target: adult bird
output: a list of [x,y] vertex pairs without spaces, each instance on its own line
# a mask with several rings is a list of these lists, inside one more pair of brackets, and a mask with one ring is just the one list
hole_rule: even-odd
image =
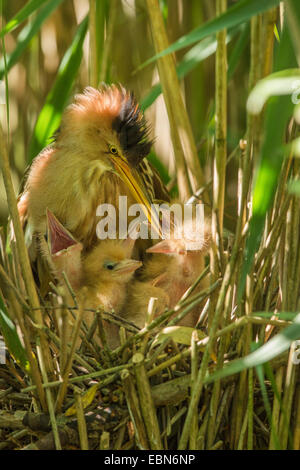
[[61,125],[53,143],[44,149],[34,160],[29,170],[23,193],[20,197],[18,207],[21,220],[26,226],[25,233],[32,259],[40,258],[38,253],[47,251],[46,235],[46,212],[47,208],[55,215],[62,224],[82,245],[84,251],[89,250],[97,242],[96,227],[99,220],[96,215],[96,209],[100,204],[107,203],[114,205],[118,218],[119,196],[128,196],[128,207],[134,203],[139,203],[146,209],[148,221],[150,217],[150,205],[155,199],[168,201],[168,195],[158,174],[146,159],[151,147],[152,142],[149,137],[149,128],[133,95],[119,85],[103,86],[99,90],[88,86],[82,94],[75,95],[74,102],[67,107],[62,116]]

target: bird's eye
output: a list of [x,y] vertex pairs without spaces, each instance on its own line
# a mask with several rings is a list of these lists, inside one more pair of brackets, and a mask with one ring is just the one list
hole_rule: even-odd
[[118,151],[116,147],[111,145],[110,145],[109,149],[110,153],[114,155],[118,154]]
[[116,264],[117,263],[110,262],[106,262],[105,261],[104,266],[107,270],[113,270],[115,268]]

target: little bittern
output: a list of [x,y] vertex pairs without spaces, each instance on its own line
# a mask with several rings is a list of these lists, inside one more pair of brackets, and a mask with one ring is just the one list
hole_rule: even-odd
[[135,279],[128,286],[128,296],[120,315],[127,320],[133,323],[140,328],[144,328],[149,308],[149,303],[151,298],[155,298],[152,314],[154,318],[160,315],[170,304],[170,299],[168,293],[161,288],[156,286],[156,283],[163,277],[159,275],[159,278],[151,281],[142,281]]
[[[142,266],[142,262],[131,259],[128,250],[128,246],[124,240],[104,240],[94,247],[82,260],[82,287],[78,293],[79,300],[83,302],[86,309],[102,309],[103,311],[118,314],[126,301],[128,285],[134,274],[135,270]],[[111,348],[117,347],[119,343],[118,327],[108,322],[104,321],[103,323],[108,343]],[[88,327],[90,327],[94,319],[95,314],[92,312],[85,312],[84,319]]]
[[[87,253],[80,252],[82,247],[49,210],[47,210],[49,248],[53,272],[56,278],[61,279],[63,270],[78,297],[78,301],[83,303],[85,310],[83,318],[88,328],[92,324],[95,314],[89,310],[101,309],[106,312],[119,313],[124,305],[127,295],[128,284],[137,269],[143,264],[139,261],[133,260],[131,256],[135,241],[129,238],[124,240],[104,240],[99,242]],[[118,329],[107,322],[103,322],[107,337],[108,343],[111,347],[116,347],[118,343]]]
[[[82,282],[82,244],[77,241],[60,223],[51,211],[47,208],[47,235],[51,262],[49,267],[51,271],[49,278],[50,279],[52,274],[57,280],[62,281],[64,271],[72,288],[76,291],[78,291]],[[47,292],[49,286],[45,286],[45,292]]]
[[[156,287],[164,290],[169,296],[169,302],[168,307],[172,308],[176,305],[183,295],[192,285],[205,268],[205,255],[209,247],[210,235],[210,227],[206,220],[203,232],[203,238],[199,238],[197,245],[197,249],[192,249],[193,245],[185,234],[188,233],[189,225],[194,223],[190,220],[186,220],[182,222],[183,228],[182,237],[177,239],[171,232],[169,239],[165,239],[145,251],[154,254],[152,258],[146,261],[141,273],[140,279],[145,282],[157,279]],[[179,324],[187,326],[195,326],[198,318],[198,309],[196,308],[183,319]],[[207,282],[203,281],[195,288],[195,292],[201,290]]]
[[30,247],[31,260],[35,258],[37,252],[45,250],[46,211],[47,207],[82,246],[84,251],[88,250],[97,242],[96,231],[97,220],[96,209],[101,203],[111,203],[118,212],[119,195],[128,196],[128,204],[139,203],[146,207],[148,220],[153,199],[168,200],[168,196],[158,174],[145,158],[150,150],[149,129],[133,95],[120,86],[102,86],[99,90],[89,87],[81,94],[76,95],[73,103],[67,107],[62,116],[61,125],[53,143],[44,149],[34,160],[30,168],[23,193],[20,197],[18,207],[21,220],[26,224],[25,234],[27,240],[34,240]]

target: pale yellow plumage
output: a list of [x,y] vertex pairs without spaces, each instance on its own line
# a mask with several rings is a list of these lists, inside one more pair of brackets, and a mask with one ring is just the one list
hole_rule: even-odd
[[115,207],[118,222],[119,195],[127,196],[128,207],[134,203],[142,203],[149,208],[157,186],[157,197],[161,198],[163,185],[159,186],[156,172],[152,174],[153,188],[152,196],[148,191],[149,183],[143,184],[143,160],[150,150],[151,142],[148,138],[148,132],[146,124],[136,102],[131,94],[118,85],[97,90],[89,87],[81,94],[76,96],[74,102],[64,111],[60,128],[54,143],[47,147],[35,158],[29,171],[23,194],[20,197],[18,206],[21,219],[26,229],[27,240],[32,260],[39,258],[39,254],[48,252],[45,245],[46,221],[46,211],[47,207],[57,217],[60,222],[83,246],[83,251],[89,251],[97,242],[96,228],[99,218],[95,215],[98,205],[110,203]]

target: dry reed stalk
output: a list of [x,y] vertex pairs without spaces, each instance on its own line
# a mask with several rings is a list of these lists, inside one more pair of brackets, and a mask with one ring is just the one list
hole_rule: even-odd
[[275,380],[276,386],[278,393],[278,398],[275,394],[274,398],[272,414],[272,419],[273,427],[270,435],[269,446],[269,450],[276,450],[276,448],[274,436],[275,432],[278,436],[279,423],[280,411],[280,401],[282,390],[284,367],[280,367],[277,371],[275,376]]
[[72,336],[71,346],[65,368],[62,372],[62,382],[58,394],[56,402],[56,409],[59,413],[61,410],[64,398],[67,391],[68,382],[68,378],[71,371],[75,353],[76,344],[78,337],[83,314],[84,311],[83,306],[80,306],[76,319]]
[[[227,154],[227,49],[226,40],[227,30],[222,30],[217,35],[217,46],[215,64],[216,75],[215,84],[215,101],[216,105],[215,118],[215,152],[213,164],[213,202],[212,225],[212,237],[217,247],[212,246],[210,259],[211,271],[211,284],[215,282],[219,276],[219,272],[223,273],[225,268],[225,262],[223,240],[223,229],[225,197],[226,168]],[[213,387],[211,403],[210,405],[211,411],[208,424],[207,447],[210,448],[213,444],[215,436],[215,423],[220,393],[220,382],[216,381]],[[227,0],[216,0],[216,15],[219,16],[227,11]],[[210,303],[209,316],[209,326],[212,320],[217,301],[216,295]],[[222,366],[223,359],[222,356],[225,343],[221,343],[223,347],[219,351],[218,367]]]
[[[193,389],[195,385],[197,377],[198,367],[198,353],[197,344],[198,336],[196,331],[193,331],[191,338],[191,394],[193,393]],[[197,450],[198,421],[198,413],[195,414],[192,420],[191,427],[189,443],[189,450]]]
[[136,441],[139,449],[144,450],[149,450],[149,445],[147,440],[147,436],[142,415],[141,413],[138,396],[130,373],[126,368],[121,373],[121,378],[124,386],[124,390],[127,404],[128,408],[135,431],[136,436]]
[[163,449],[163,447],[160,435],[160,431],[156,413],[156,411],[151,393],[151,389],[147,375],[144,363],[144,357],[141,353],[137,353],[133,356],[132,360],[134,367],[139,399],[140,407],[143,418],[144,421],[151,450],[159,450]]
[[296,408],[294,424],[293,433],[293,450],[300,450],[300,386],[298,385],[295,393],[296,401]]
[[113,38],[114,30],[116,23],[117,16],[119,3],[118,0],[110,0],[109,5],[109,12],[107,26],[106,25],[107,31],[105,39],[103,46],[102,60],[100,68],[100,75],[99,79],[100,83],[106,81],[109,68],[109,55],[110,55]]
[[263,15],[264,25],[265,26],[264,31],[265,31],[263,40],[264,46],[262,49],[264,56],[262,60],[263,68],[262,73],[262,77],[265,77],[271,73],[273,64],[273,55],[275,35],[274,34],[274,27],[276,23],[278,16],[278,8],[274,8],[269,11]]
[[[70,328],[69,330],[68,323],[68,311],[65,305],[62,305],[60,311],[59,309],[58,314],[60,314],[61,327],[60,334],[60,370],[62,374],[65,369],[67,361],[67,346],[69,338],[68,339]],[[58,297],[58,301],[61,300],[62,302],[62,299]]]
[[99,448],[99,450],[109,450],[110,444],[110,433],[105,431],[101,434]]
[[99,87],[98,86],[98,82],[99,64],[97,50],[98,49],[97,44],[97,21],[96,8],[97,0],[89,0],[89,31],[90,37],[89,41],[90,61],[89,59],[90,85],[95,88]]
[[[258,156],[259,144],[259,124],[260,118],[247,113],[247,128],[246,135],[247,145],[246,150],[242,164],[242,184],[239,216],[237,230],[242,230],[242,220],[247,220],[250,215],[249,211],[247,207],[248,199],[251,189],[252,172],[251,172],[253,161]],[[251,19],[251,39],[249,85],[249,91],[251,91],[261,76],[261,16],[256,16]],[[244,391],[247,386],[248,376],[248,371],[243,371],[240,376],[240,382],[237,394],[237,405],[235,408],[235,446],[239,446],[238,445],[247,403]],[[249,324],[244,333],[244,338],[243,355],[248,354],[252,335],[252,330]],[[251,305],[249,305],[249,292],[252,290],[250,277],[248,274],[246,285],[246,302],[248,302],[248,314],[251,309]]]
[[248,399],[247,410],[248,418],[247,439],[247,450],[253,450],[253,423],[254,401],[254,379],[253,377],[254,373],[252,367],[249,371],[248,376]]
[[[215,153],[213,175],[213,230],[213,236],[216,241],[219,248],[219,255],[223,256],[222,250],[223,230],[224,208],[226,172],[227,148],[227,59],[226,30],[222,30],[217,35],[216,68],[216,77],[215,100],[216,105],[215,128]],[[217,0],[216,5],[216,13],[218,16],[226,12],[227,6],[227,0]]]
[[[48,336],[52,343],[57,349],[57,350],[61,352],[62,348],[62,343],[60,339],[54,332],[47,328],[45,330]],[[95,371],[95,368],[91,366],[88,362],[86,362],[82,356],[76,353],[74,355],[74,359],[91,373]],[[66,355],[68,352],[69,349],[70,351],[70,347],[68,344],[68,350],[67,348]],[[62,368],[61,371],[63,370]]]
[[281,450],[285,450],[287,448],[290,430],[290,424],[292,408],[293,400],[295,391],[296,381],[296,372],[297,366],[293,362],[293,356],[296,346],[292,344],[290,351],[286,375],[285,385],[283,393],[282,404],[282,410],[279,423],[278,436],[279,434],[280,446]]
[[[39,303],[33,279],[22,229],[17,208],[17,204],[11,177],[10,170],[8,152],[2,127],[0,124],[0,143],[1,165],[8,204],[13,224],[21,267],[29,301],[31,307],[36,308],[34,317],[36,322],[42,324],[42,314],[39,309]],[[47,408],[44,392],[42,388],[42,383],[35,359],[28,357],[32,368],[32,377],[37,387],[37,391],[43,408],[45,411]],[[43,372],[43,378],[47,379],[47,375],[44,364],[43,354],[39,347],[39,358],[40,366]],[[42,340],[46,350],[48,349],[44,336]],[[48,363],[48,371],[50,367]]]
[[87,433],[86,420],[85,422],[84,410],[82,401],[82,397],[79,393],[75,393],[76,412],[77,418],[78,430],[80,442],[80,446],[81,450],[89,450],[88,438]]
[[[185,202],[191,195],[191,191],[195,192],[204,184],[204,180],[190,123],[183,100],[179,82],[176,72],[174,56],[170,54],[163,57],[158,60],[158,69],[165,102],[168,114],[176,164],[178,186],[181,199]],[[152,33],[153,40],[156,52],[158,53],[167,48],[169,45],[166,31],[158,0],[147,0],[147,6]]]

